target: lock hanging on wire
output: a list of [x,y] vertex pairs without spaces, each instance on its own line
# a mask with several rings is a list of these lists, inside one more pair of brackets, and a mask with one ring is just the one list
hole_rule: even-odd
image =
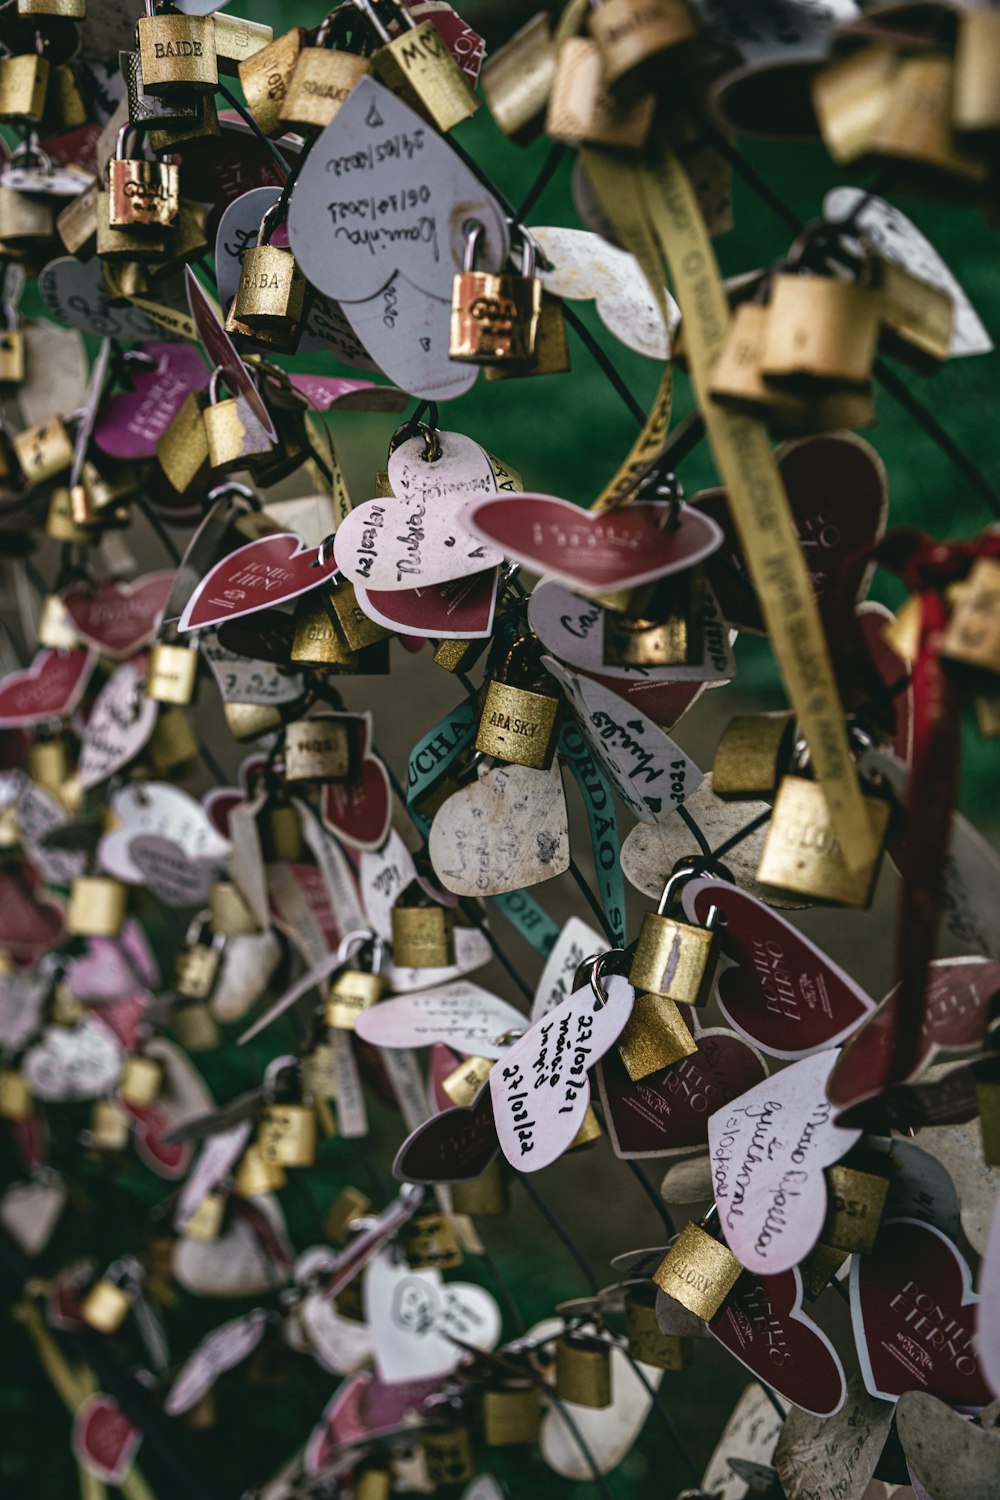
[[213,93],[218,87],[218,71],[213,17],[182,14],[176,11],[166,14],[156,13],[156,0],[145,0],[145,15],[138,19],[136,35],[140,53],[144,89],[151,94],[167,94],[176,90]]
[[430,121],[439,132],[446,133],[476,112],[481,102],[431,20],[418,24],[399,0],[383,0],[402,33],[394,37],[379,15],[378,0],[354,0],[382,45],[372,54],[371,65],[374,76],[407,104]]
[[485,365],[512,363],[528,364],[534,356],[542,304],[542,283],[535,273],[536,247],[526,231],[519,231],[522,245],[522,268],[520,274],[511,272],[491,273],[475,269],[476,253],[485,230],[480,220],[470,219],[464,226],[466,244],[462,270],[455,275],[453,286],[449,356],[454,361]]
[[358,82],[372,72],[369,58],[338,44],[342,39],[347,19],[354,9],[351,5],[342,5],[328,15],[318,28],[312,45],[301,49],[287,82],[287,86],[279,111],[280,120],[288,128],[310,136],[324,129],[334,118]]
[[129,122],[123,125],[117,133],[114,156],[108,163],[109,224],[113,228],[134,229],[148,227],[162,230],[173,228],[178,218],[180,177],[179,166],[175,163],[125,155],[127,140],[136,134],[136,127]]
[[433,968],[450,966],[455,963],[454,918],[452,910],[432,901],[418,881],[414,880],[401,894],[391,910],[393,961],[400,968]]
[[269,242],[281,215],[280,200],[276,200],[265,213],[260,224],[256,244],[244,251],[239,284],[226,323],[227,331],[241,331],[235,325],[244,324],[253,332],[260,330],[272,336],[280,335],[284,343],[297,342],[304,310],[307,285],[291,250],[275,246]]
[[688,1221],[651,1277],[657,1286],[689,1311],[708,1322],[712,1321],[718,1314],[743,1273],[744,1268],[730,1249],[710,1232],[709,1226],[718,1216],[714,1206],[700,1223]]
[[711,993],[720,951],[720,913],[713,905],[704,928],[672,914],[677,891],[700,873],[696,861],[683,861],[666,882],[656,913],[645,914],[629,972],[629,980],[637,990],[669,999],[678,1004],[700,1006],[706,1003]]
[[[345,964],[332,980],[326,1001],[325,1018],[328,1028],[354,1031],[358,1016],[378,1002],[384,993],[387,984],[381,973],[385,945],[380,937],[372,930],[361,929],[345,934],[338,948],[337,957]],[[368,954],[368,967],[362,967],[362,956]]]
[[265,1102],[256,1140],[264,1163],[282,1168],[311,1166],[315,1162],[316,1144],[316,1110],[312,1101],[306,1101],[301,1094],[300,1069],[296,1066],[290,1066],[288,1058],[279,1058],[270,1064],[265,1075]]
[[556,693],[544,690],[555,683],[539,664],[535,636],[526,633],[514,641],[499,668],[489,679],[475,744],[476,751],[508,763],[545,771],[551,766],[556,746],[556,729],[563,701]]
[[226,938],[222,933],[212,932],[211,911],[205,909],[192,920],[187,931],[184,947],[177,956],[174,979],[174,990],[187,1000],[203,1001],[209,998],[215,986],[221,967]]

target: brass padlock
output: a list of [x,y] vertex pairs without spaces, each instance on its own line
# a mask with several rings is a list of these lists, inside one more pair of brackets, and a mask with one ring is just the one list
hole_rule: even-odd
[[69,63],[59,63],[52,69],[46,108],[46,130],[50,121],[56,134],[63,134],[79,128],[87,123],[88,116],[87,105],[76,74]]
[[312,45],[301,50],[288,80],[286,91],[278,112],[285,126],[308,136],[324,129],[334,118],[357,83],[372,72],[369,58],[332,44],[341,39],[336,35],[338,18],[342,19],[349,12],[340,8],[330,13],[320,25]]
[[226,1208],[226,1198],[222,1192],[209,1192],[201,1199],[194,1212],[185,1220],[179,1232],[186,1238],[203,1242],[211,1242],[217,1240],[221,1232]]
[[510,1204],[507,1178],[504,1172],[502,1159],[498,1156],[488,1168],[479,1177],[463,1182],[453,1184],[451,1188],[452,1206],[455,1213],[460,1215],[496,1217],[508,1213]]
[[191,392],[186,397],[157,444],[156,457],[160,468],[174,491],[181,495],[204,487],[210,472],[208,439],[203,414],[208,397],[199,392]]
[[334,1244],[342,1247],[347,1244],[352,1225],[374,1212],[374,1206],[371,1200],[358,1189],[348,1186],[341,1191],[327,1212],[324,1221],[324,1229],[327,1236]]
[[174,13],[159,15],[153,13],[154,0],[145,0],[147,13],[137,22],[137,38],[141,59],[143,82],[146,91],[155,94],[179,90],[194,92],[214,92],[219,85],[213,17]]
[[209,402],[202,414],[208,446],[209,464],[216,473],[223,473],[247,466],[248,459],[257,454],[270,452],[272,445],[262,427],[258,438],[247,428],[241,403],[235,397],[219,398],[219,386],[223,375],[222,366],[217,366],[211,377],[208,394]]
[[850,164],[867,155],[892,98],[892,91],[902,63],[894,47],[878,43],[851,52],[815,72],[810,83],[813,109],[825,145],[835,161],[842,164]]
[[49,594],[43,599],[37,627],[37,638],[39,645],[56,650],[72,650],[80,644],[61,598],[56,594]]
[[166,252],[170,231],[162,227],[112,225],[111,220],[112,202],[110,193],[104,192],[98,194],[96,222],[96,253],[101,259],[129,260],[147,264],[160,260]]
[[128,1118],[116,1101],[107,1099],[94,1101],[90,1117],[88,1146],[103,1151],[121,1152],[125,1150],[129,1143],[130,1131]]
[[39,16],[54,17],[72,20],[85,20],[87,13],[87,0],[17,0],[17,14],[21,17],[35,17]]
[[655,1286],[648,1283],[638,1283],[629,1287],[625,1296],[625,1327],[631,1358],[641,1363],[661,1370],[677,1372],[687,1369],[692,1361],[692,1339],[688,1337],[667,1335],[660,1330],[656,1315],[657,1292]]
[[485,365],[510,361],[522,364],[531,360],[534,354],[542,300],[542,285],[535,273],[535,244],[526,233],[522,235],[523,253],[521,273],[489,273],[475,270],[476,251],[485,228],[479,220],[469,220],[464,226],[466,241],[463,269],[455,275],[453,283],[449,356],[454,361]]
[[975,561],[963,586],[957,592],[956,599],[939,648],[941,656],[948,661],[991,675],[1000,674],[1000,560],[984,556]]
[[281,728],[283,721],[280,708],[276,705],[227,701],[223,707],[226,724],[233,738],[242,743],[246,743]]
[[456,1268],[462,1263],[463,1254],[449,1216],[438,1212],[416,1214],[399,1229],[400,1248],[411,1269],[418,1270],[435,1268],[441,1270]]
[[184,948],[177,955],[174,977],[174,990],[185,999],[206,1000],[212,993],[221,968],[225,938],[222,934],[210,934],[211,917],[207,909],[194,918],[187,931]]
[[653,95],[641,96],[633,100],[617,100],[605,84],[602,55],[597,43],[592,38],[570,37],[563,44],[559,52],[547,110],[545,132],[553,140],[577,144],[582,142],[635,152],[644,149],[652,128],[656,101]]
[[34,1112],[33,1100],[27,1080],[21,1072],[10,1068],[0,1069],[0,1118],[15,1122],[29,1120]]
[[256,934],[259,929],[258,923],[238,886],[233,881],[215,881],[212,886],[209,895],[212,932],[228,937]]
[[483,93],[495,122],[503,133],[520,144],[528,144],[541,133],[549,98],[555,76],[557,55],[550,16],[543,11],[531,19],[500,48],[485,59],[480,77]]
[[802,430],[808,423],[809,403],[804,395],[765,382],[760,366],[769,316],[768,307],[756,302],[744,302],[735,309],[721,352],[712,370],[709,389],[712,400],[734,411],[766,421],[785,430]]
[[197,113],[193,118],[168,124],[150,125],[148,135],[149,144],[154,153],[173,152],[183,146],[221,137],[221,129],[217,108],[213,95],[204,93],[194,96],[197,100]]
[[669,1296],[695,1315],[709,1322],[716,1317],[743,1272],[743,1267],[730,1250],[710,1234],[704,1224],[689,1222],[682,1230],[652,1276],[653,1281]]
[[450,1425],[439,1427],[426,1427],[419,1431],[419,1440],[425,1461],[428,1483],[435,1489],[444,1485],[467,1484],[476,1477],[478,1471],[470,1431],[465,1425]]
[[145,691],[147,696],[161,703],[182,706],[190,704],[194,695],[199,660],[197,647],[168,643],[155,644],[149,654]]
[[[300,1056],[303,1090],[317,1101],[318,1106],[337,1097],[337,1060],[330,1042],[317,1042]],[[320,1120],[325,1133],[332,1134],[336,1131],[327,1132],[325,1121]]]
[[182,1000],[171,1007],[170,1024],[176,1038],[185,1051],[192,1053],[211,1051],[219,1046],[222,1038],[218,1027],[206,1003],[199,1000]]
[[265,1159],[258,1145],[252,1142],[244,1152],[235,1168],[233,1182],[234,1190],[240,1197],[249,1198],[272,1193],[281,1189],[286,1183],[285,1175],[280,1166]]
[[289,659],[294,663],[335,667],[350,667],[355,661],[355,653],[348,649],[325,601],[313,593],[304,596],[297,602],[294,613],[294,636]]
[[345,579],[334,586],[328,597],[327,602],[349,652],[359,652],[383,640],[390,638],[393,632],[367,616],[358,603],[354,584]]
[[[346,966],[332,979],[326,1002],[325,1020],[328,1027],[350,1031],[354,1030],[358,1016],[381,1000],[386,987],[381,972],[384,943],[375,933],[362,931],[347,934],[341,942],[337,955]],[[362,968],[355,954],[363,953],[366,949],[370,950],[369,958],[370,968]]]
[[450,673],[469,670],[486,648],[488,641],[480,639],[446,639],[440,641],[434,653],[433,660],[435,664]]
[[215,10],[212,15],[215,38],[217,66],[220,74],[237,75],[240,64],[249,60],[273,42],[273,26]]
[[773,794],[789,762],[794,742],[794,717],[788,712],[740,715],[730,720],[719,741],[713,762],[712,789],[716,796],[734,799],[768,797]]
[[243,256],[240,279],[226,324],[228,331],[233,331],[231,324],[242,323],[253,331],[259,327],[267,331],[280,331],[286,334],[297,333],[305,305],[306,282],[291,250],[270,245],[270,239],[278,222],[280,199],[276,201],[263,216],[258,233],[257,243],[246,250]]
[[611,1346],[607,1339],[577,1331],[568,1331],[558,1339],[555,1346],[556,1358],[555,1386],[560,1400],[593,1409],[605,1409],[612,1404]]
[[275,798],[266,805],[259,816],[258,823],[262,856],[265,863],[296,862],[302,858],[305,847],[299,810],[294,801],[279,800]]
[[624,611],[611,610],[605,615],[603,640],[603,663],[617,666],[674,666],[695,664],[703,660],[705,644],[704,620],[706,597],[706,584],[703,569],[696,567],[669,576],[654,590],[634,591],[642,605],[639,614],[633,614],[631,606]]
[[922,373],[933,373],[950,356],[955,322],[955,303],[946,288],[935,285],[906,268],[880,256],[876,261],[876,278],[882,301],[881,310],[880,348],[903,360]]
[[665,85],[669,64],[682,60],[687,54],[687,46],[697,34],[696,21],[686,0],[599,0],[588,16],[588,29],[600,48],[606,85],[623,97],[631,97]]
[[854,1254],[870,1254],[874,1249],[890,1185],[888,1177],[837,1164],[824,1170],[828,1191],[828,1211],[820,1236],[821,1242],[836,1250]]
[[1000,128],[1000,103],[995,86],[997,60],[1000,55],[1000,13],[992,9],[963,10],[958,13],[958,34],[955,61],[953,108],[953,124],[958,133],[991,134]]
[[33,484],[42,484],[53,479],[71,467],[73,460],[73,443],[65,426],[59,417],[53,417],[18,434],[13,439],[14,453],[26,480]]
[[316,1134],[316,1113],[313,1106],[301,1103],[267,1103],[264,1108],[257,1139],[262,1157],[265,1163],[282,1167],[309,1167],[315,1162]]
[[382,44],[371,57],[372,72],[379,81],[432,123],[439,132],[446,133],[476,112],[481,102],[432,21],[416,22],[404,5],[396,0],[386,0],[401,33],[394,38],[378,16],[372,0],[354,0]]
[[812,1251],[799,1263],[799,1267],[805,1296],[811,1301],[815,1301],[830,1284],[848,1258],[847,1252],[838,1250],[820,1241],[814,1246]]
[[666,883],[656,913],[645,914],[629,972],[629,980],[637,990],[664,997],[680,1004],[698,1006],[706,1003],[711,993],[720,951],[720,934],[716,929],[718,910],[712,906],[704,928],[669,914],[677,889],[697,874],[694,865],[682,863]]
[[661,995],[639,992],[636,996],[630,1018],[615,1045],[631,1081],[639,1081],[697,1052],[697,1043],[675,1002]]
[[541,1388],[529,1380],[518,1381],[512,1378],[499,1385],[490,1386],[483,1392],[483,1434],[486,1445],[491,1447],[533,1443],[538,1440],[541,1422]]
[[75,519],[71,491],[63,486],[58,486],[53,489],[46,517],[45,534],[54,540],[87,546],[95,540],[93,531],[77,523]]
[[135,1294],[131,1287],[125,1284],[123,1273],[112,1266],[107,1275],[95,1282],[81,1302],[79,1310],[81,1318],[94,1330],[103,1334],[112,1334],[121,1327],[135,1300]]
[[956,138],[953,120],[955,62],[949,55],[923,53],[902,58],[888,88],[888,100],[870,140],[868,156],[874,163],[895,167],[922,186],[927,179],[933,186],[940,177],[953,187],[973,189],[986,181],[990,170],[987,159],[964,151]]
[[486,1084],[492,1067],[492,1059],[472,1056],[463,1058],[461,1062],[441,1080],[441,1088],[456,1107],[466,1107],[472,1104]]
[[23,333],[18,326],[18,319],[16,310],[7,304],[4,309],[5,328],[0,332],[0,384],[21,384],[25,378],[25,350]]
[[127,887],[111,877],[97,876],[81,876],[72,882],[66,920],[66,930],[71,936],[116,937],[121,931],[125,920],[127,905]]
[[39,52],[0,58],[0,121],[13,121],[39,124],[43,120],[52,64],[41,54],[39,41]]
[[119,1086],[121,1099],[130,1105],[147,1106],[155,1102],[162,1088],[164,1074],[162,1064],[154,1058],[137,1054],[129,1057],[126,1063],[125,1071]]
[[96,240],[98,207],[101,194],[96,180],[61,210],[55,221],[55,230],[65,250],[72,255],[80,255]]
[[538,663],[534,637],[526,634],[513,643],[498,670],[489,680],[481,714],[475,745],[476,750],[510,764],[546,771],[551,766],[557,742],[556,730],[561,708],[561,697],[545,690],[553,681]]
[[529,360],[522,362],[512,360],[484,367],[484,378],[490,382],[546,375],[567,373],[572,368],[563,300],[543,292],[533,354]]
[[360,1464],[352,1479],[352,1500],[390,1500],[393,1489],[393,1472],[386,1466],[368,1462]]
[[355,724],[344,718],[315,717],[291,721],[285,727],[283,750],[285,780],[290,783],[303,781],[332,782],[352,779],[357,768],[359,747]]
[[891,809],[888,801],[875,797],[863,797],[877,851],[870,864],[858,870],[849,869],[831,825],[827,803],[820,784],[797,775],[785,775],[780,784],[757,875],[758,882],[816,900],[855,907],[866,907],[870,902],[879,868]]
[[790,384],[799,392],[829,391],[838,389],[863,390],[870,384],[878,337],[881,300],[877,289],[825,276],[779,273],[772,278],[759,371],[767,382]]
[[56,216],[53,197],[40,194],[28,194],[6,186],[0,186],[0,242],[11,249],[33,250],[38,242],[48,240],[54,235]]
[[165,707],[158,716],[152,734],[145,747],[145,756],[152,770],[159,776],[187,765],[200,754],[200,745],[191,723],[190,717],[181,707]]
[[172,228],[176,222],[179,211],[180,170],[178,164],[125,156],[126,141],[136,128],[127,122],[117,133],[114,157],[108,161],[109,222],[112,228],[134,229],[149,226],[161,229]]
[[137,47],[134,51],[120,51],[119,56],[120,69],[125,80],[130,124],[140,129],[151,130],[157,127],[192,126],[200,122],[206,95],[175,90],[163,95],[151,93],[144,86],[141,53]]
[[248,108],[260,130],[266,135],[282,134],[286,127],[281,115],[281,110],[289,82],[299,57],[307,42],[308,34],[303,27],[293,27],[238,65],[238,73]]
[[432,902],[415,880],[403,893],[391,910],[393,961],[400,968],[428,968],[449,967],[455,963],[453,912]]
[[61,734],[46,738],[36,738],[28,748],[26,764],[28,773],[33,781],[51,791],[58,793],[69,776],[69,759],[66,739]]

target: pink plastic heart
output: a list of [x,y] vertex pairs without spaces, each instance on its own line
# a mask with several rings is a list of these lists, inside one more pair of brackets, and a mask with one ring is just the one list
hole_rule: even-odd
[[105,454],[123,460],[138,460],[154,458],[159,441],[189,394],[207,388],[209,372],[197,347],[185,341],[174,344],[148,344],[139,346],[141,352],[156,360],[155,368],[130,367],[132,389],[113,396],[102,404],[94,430],[94,442]]
[[0,681],[0,729],[30,726],[51,718],[67,717],[72,714],[84,693],[97,661],[95,653],[84,650],[67,651],[43,650],[37,654],[28,668],[9,674]]
[[178,627],[183,632],[214,626],[294,599],[312,591],[334,577],[338,567],[329,547],[325,563],[319,560],[319,548],[306,546],[296,533],[281,533],[251,542],[220,560],[200,582],[188,601]]
[[147,644],[155,635],[174,581],[173,572],[158,572],[141,577],[131,584],[117,580],[104,580],[93,587],[75,586],[61,594],[64,606],[76,633],[83,642],[102,654],[118,661],[128,658]]

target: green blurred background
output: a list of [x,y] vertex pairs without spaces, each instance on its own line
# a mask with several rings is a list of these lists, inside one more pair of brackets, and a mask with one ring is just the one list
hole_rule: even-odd
[[[570,376],[479,385],[448,411],[448,424],[468,433],[522,472],[526,487],[588,502],[615,468],[635,434],[635,423],[577,342]],[[308,1435],[335,1384],[298,1355],[273,1366],[271,1383],[251,1386],[240,1369],[219,1383],[220,1425],[213,1433],[196,1434],[175,1423],[176,1449],[221,1500],[267,1478]],[[4,1500],[60,1500],[79,1491],[68,1447],[68,1420],[18,1329],[4,1322],[0,1336],[0,1490]],[[542,1173],[537,1186],[558,1205],[604,1282],[614,1279],[607,1261],[619,1251],[662,1243],[663,1226],[605,1142]],[[890,524],[919,524],[940,537],[971,536],[992,519],[924,431],[884,392],[878,393],[878,426],[865,432],[886,463],[890,486]],[[102,1263],[141,1243],[146,1213],[167,1195],[130,1154],[113,1174],[84,1157],[74,1175],[73,1211],[66,1214],[41,1272],[86,1254]],[[580,1272],[515,1185],[510,1218],[483,1222],[483,1236],[514,1290],[527,1322],[548,1314],[558,1298],[585,1292]],[[954,361],[929,381],[901,372],[995,484],[1000,482],[995,440],[997,357]],[[373,1154],[339,1141],[325,1143],[307,1190],[292,1185],[281,1197],[298,1247],[319,1241],[322,1211],[348,1181],[384,1202],[386,1183],[372,1168],[372,1156],[388,1164],[402,1133],[399,1119],[374,1109]],[[975,210],[895,199],[951,263],[993,336],[996,332],[996,235]],[[714,1345],[700,1345],[691,1371],[665,1377],[663,1393],[699,1466],[704,1462],[745,1379],[740,1367]],[[872,915],[810,913],[804,924],[878,994],[888,978],[892,888],[883,883]],[[782,701],[767,644],[745,639],[738,644],[739,681],[723,694],[708,693],[679,738],[707,764],[720,724],[747,702],[775,706]],[[743,141],[740,149],[805,221],[818,216],[826,190],[843,181],[819,146]],[[417,704],[400,698],[398,676],[350,701],[375,708],[383,749],[402,771],[406,749],[455,699],[455,688],[439,674]],[[743,271],[774,260],[788,248],[788,230],[737,181],[734,230],[716,242],[724,273]],[[614,1496],[670,1496],[693,1482],[661,1426],[652,1418],[633,1453],[609,1480]],[[514,203],[521,200],[546,159],[546,142],[522,150],[503,139],[484,109],[457,134]],[[359,498],[383,455],[391,421],[364,417],[336,420],[335,435],[354,495]],[[488,1469],[504,1478],[516,1500],[547,1494],[590,1500],[596,1489],[559,1481],[535,1456],[483,1454]],[[986,832],[1000,828],[993,786],[993,757],[970,723],[965,730],[962,803]],[[182,1295],[169,1320],[171,1342],[182,1356],[205,1330],[234,1315],[242,1304],[198,1302]],[[465,0],[461,11],[494,48],[536,8],[532,0]],[[590,308],[581,310],[644,406],[653,398],[659,370],[609,339]],[[319,20],[321,5],[277,0],[236,0],[235,11],[280,29]],[[576,225],[567,158],[532,212],[532,223]],[[225,1100],[246,1088],[246,1074],[229,1046],[198,1060],[217,1098]],[[73,1161],[88,1109],[56,1109],[53,1160]],[[680,470],[689,494],[715,482],[707,447],[701,445]],[[160,1500],[186,1500],[145,1451],[138,1458]],[[836,1298],[827,1296],[819,1318],[834,1336],[846,1334],[845,1314]],[[872,594],[895,607],[902,596],[894,580],[879,573]],[[581,906],[568,892],[550,902],[559,920]],[[687,383],[678,376],[675,421],[691,408]],[[537,960],[515,942],[511,949],[528,974],[537,973]],[[254,1052],[253,1065],[259,1069],[279,1044],[277,1036]],[[141,1361],[140,1346],[126,1340],[119,1349],[125,1363]],[[491,1283],[470,1261],[462,1274]],[[486,980],[502,992],[516,998],[505,979]],[[313,356],[312,368],[331,367]]]

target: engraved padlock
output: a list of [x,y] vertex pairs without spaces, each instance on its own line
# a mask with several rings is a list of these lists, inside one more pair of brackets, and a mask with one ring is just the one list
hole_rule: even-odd
[[302,26],[292,28],[238,64],[238,73],[248,108],[261,132],[266,135],[282,134],[286,128],[281,112],[289,82],[309,35]]
[[606,85],[623,97],[631,97],[664,85],[669,65],[676,64],[687,56],[688,46],[697,33],[695,18],[686,0],[591,0],[592,9],[588,19],[588,29],[600,48]]
[[706,1003],[711,993],[720,951],[719,916],[717,908],[711,907],[705,926],[698,926],[671,914],[676,896],[682,886],[697,875],[696,863],[683,861],[666,882],[656,913],[646,913],[629,971],[629,982],[639,991],[662,996],[679,1004],[700,1006]]
[[108,163],[109,222],[112,228],[134,229],[151,226],[160,230],[174,227],[178,216],[180,172],[177,163],[124,156],[129,135],[134,135],[136,128],[127,122],[118,132],[114,157]]
[[426,118],[441,132],[446,133],[476,112],[481,102],[431,20],[416,22],[404,5],[395,0],[381,0],[401,32],[394,37],[377,12],[380,0],[354,0],[382,44],[371,57],[372,72],[379,81]]
[[358,764],[359,739],[356,722],[344,717],[312,717],[294,720],[285,725],[283,748],[285,780],[290,783],[306,781],[320,783],[352,780]]
[[794,741],[794,716],[786,712],[740,715],[730,720],[719,741],[713,762],[712,789],[716,796],[729,799],[769,797],[773,794],[788,764]]
[[127,906],[127,887],[117,880],[102,876],[80,876],[72,883],[66,921],[66,930],[72,936],[117,937],[124,925]]
[[556,746],[556,730],[562,702],[557,693],[544,690],[549,684],[554,689],[555,683],[538,663],[534,636],[524,635],[514,642],[497,672],[489,678],[475,744],[476,750],[505,762],[545,771],[551,766]]
[[197,110],[193,117],[175,121],[171,123],[152,123],[148,128],[149,144],[154,153],[174,152],[184,145],[221,137],[221,130],[216,103],[213,94],[204,93],[191,96],[185,93],[183,97],[187,100],[192,97],[197,100]]
[[828,1197],[828,1210],[820,1235],[820,1242],[838,1251],[854,1254],[870,1254],[874,1250],[890,1186],[889,1178],[879,1173],[865,1171],[839,1163],[825,1169]]
[[583,142],[634,152],[643,150],[652,129],[656,102],[654,95],[641,95],[635,99],[618,100],[605,84],[603,59],[597,42],[587,37],[569,37],[560,48],[548,104],[545,131],[552,140],[576,144]]
[[580,1331],[569,1330],[556,1341],[556,1390],[560,1400],[593,1409],[605,1409],[612,1404],[612,1390],[611,1344],[607,1339]]
[[177,955],[174,976],[174,989],[180,996],[190,1000],[207,1000],[215,987],[221,967],[226,936],[213,932],[211,926],[211,913],[206,909],[193,918],[186,935],[185,946]]
[[192,702],[196,683],[199,657],[196,646],[181,645],[170,643],[159,643],[150,650],[145,688],[146,695],[158,702],[171,705],[183,706]]
[[393,632],[364,613],[359,604],[354,584],[347,580],[342,580],[333,586],[327,600],[327,604],[346,647],[349,652],[358,652],[389,638]]
[[311,1166],[315,1160],[316,1146],[316,1110],[312,1101],[304,1102],[299,1089],[299,1071],[289,1067],[286,1059],[277,1059],[268,1068],[265,1075],[265,1101],[257,1135],[257,1143],[265,1163],[283,1168]]
[[279,199],[264,214],[259,228],[256,245],[245,249],[237,290],[226,323],[227,331],[241,331],[234,325],[243,324],[253,330],[259,327],[268,332],[280,332],[289,337],[297,333],[303,315],[307,285],[291,250],[274,246],[269,242],[282,214]]
[[193,126],[200,122],[205,95],[177,90],[162,95],[149,92],[144,86],[141,52],[136,48],[131,51],[120,51],[119,56],[120,69],[125,80],[130,124],[140,129],[151,130],[158,127]]
[[385,991],[386,983],[381,973],[384,945],[381,938],[372,931],[362,929],[346,933],[339,946],[337,956],[345,966],[335,974],[328,991],[325,1010],[326,1025],[337,1029],[354,1030],[358,1016],[378,1002]]
[[566,373],[571,369],[571,363],[564,306],[560,298],[547,294],[543,291],[533,354],[527,361],[509,361],[484,366],[485,379],[490,382]]
[[96,253],[101,260],[134,261],[144,265],[162,260],[171,234],[170,228],[152,225],[115,225],[111,223],[112,199],[110,192],[100,192],[97,199],[96,218]]
[[222,366],[216,366],[209,384],[209,403],[202,412],[210,465],[216,473],[223,473],[246,466],[248,459],[257,454],[269,451],[272,445],[261,426],[259,437],[255,437],[246,425],[243,405],[234,397],[219,397],[219,387],[223,377]]
[[188,15],[179,13],[155,14],[155,0],[145,0],[146,12],[137,22],[137,38],[141,59],[144,88],[151,93],[166,93],[179,89],[194,92],[214,92],[219,86],[213,16]]
[[391,910],[393,960],[396,966],[404,968],[434,968],[451,966],[455,960],[454,937],[454,920],[452,911],[431,901],[416,879],[403,891]]
[[464,224],[466,239],[463,269],[455,275],[453,283],[449,356],[454,361],[487,365],[510,361],[523,364],[531,360],[534,354],[542,301],[542,284],[535,274],[535,244],[526,233],[522,233],[523,256],[521,272],[490,273],[475,270],[476,252],[484,231],[483,223],[473,219]]
[[501,47],[485,58],[480,77],[484,96],[495,122],[504,134],[520,144],[528,144],[539,135],[543,127],[549,96],[555,76],[557,54],[550,16],[543,11],[530,20]]
[[455,1106],[464,1107],[471,1105],[486,1084],[492,1067],[492,1060],[483,1057],[467,1056],[449,1073],[441,1081],[441,1088]]
[[772,278],[759,368],[765,382],[792,386],[795,391],[810,394],[835,390],[864,390],[870,384],[878,337],[881,299],[876,288],[826,276],[780,273]]
[[821,784],[797,774],[782,777],[757,874],[759,883],[819,901],[854,907],[869,906],[881,860],[891,809],[887,799],[865,795],[863,799],[877,851],[869,863],[855,870],[849,867],[833,827]]
[[272,42],[274,38],[273,27],[264,23],[248,20],[243,17],[216,9],[212,15],[218,72],[236,76],[241,63],[248,61]]
[[73,443],[61,418],[53,417],[23,431],[13,438],[14,453],[26,480],[35,485],[47,482],[71,467],[73,460]]
[[324,129],[334,118],[357,83],[372,72],[370,60],[335,43],[342,40],[342,20],[350,15],[351,7],[345,6],[329,13],[318,29],[313,44],[301,50],[288,80],[286,92],[280,106],[280,117],[285,126],[308,136]]
[[743,1272],[743,1267],[729,1248],[710,1233],[707,1225],[717,1215],[714,1209],[702,1223],[687,1222],[651,1277],[657,1286],[690,1312],[709,1322],[717,1316]]
[[41,36],[36,34],[36,52],[0,58],[0,121],[7,121],[39,124],[43,119],[52,66],[48,59],[42,55],[43,43]]

